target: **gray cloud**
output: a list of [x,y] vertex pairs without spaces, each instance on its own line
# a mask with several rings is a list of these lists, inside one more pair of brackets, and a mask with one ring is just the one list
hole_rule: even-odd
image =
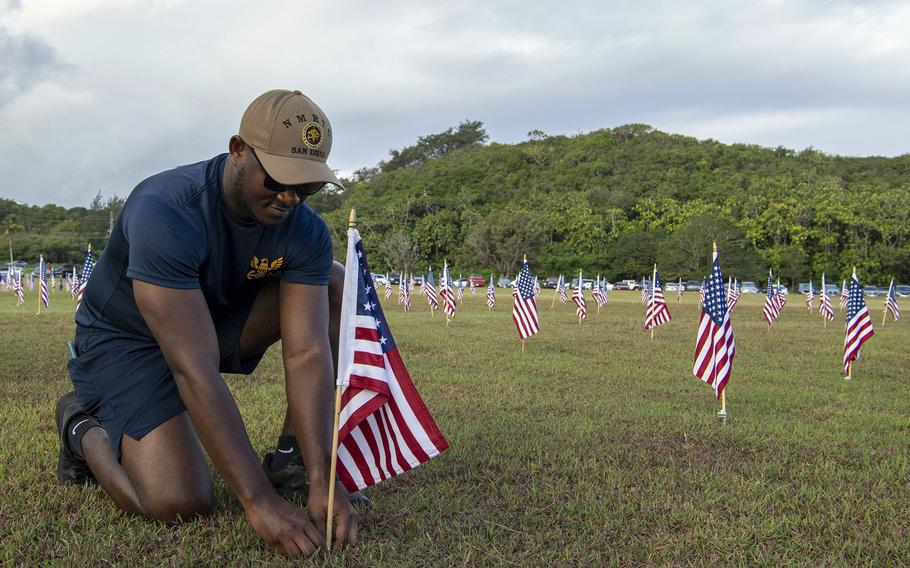
[[[60,60],[55,49],[42,39],[32,35],[11,33],[7,28],[0,26],[0,59],[3,63],[0,67],[0,107],[4,106],[17,97],[29,91],[37,84],[66,69],[67,65]],[[14,8],[18,2],[12,2]]]

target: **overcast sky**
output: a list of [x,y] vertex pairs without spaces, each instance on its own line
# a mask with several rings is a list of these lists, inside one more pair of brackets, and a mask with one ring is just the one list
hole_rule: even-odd
[[0,196],[31,204],[87,205],[97,191],[124,196],[143,178],[176,165],[204,160],[224,151],[246,105],[261,92],[274,88],[300,89],[321,106],[333,124],[334,142],[329,164],[344,174],[387,158],[389,149],[411,145],[418,136],[441,131],[466,119],[483,121],[492,141],[510,143],[524,140],[532,128],[552,134],[574,134],[635,122],[694,137],[802,149],[810,145],[830,154],[894,156],[910,152],[910,2],[760,1],[573,2],[493,1],[365,1],[0,0]]

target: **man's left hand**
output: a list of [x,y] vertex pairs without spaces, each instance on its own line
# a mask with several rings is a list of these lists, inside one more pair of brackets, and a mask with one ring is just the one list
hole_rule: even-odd
[[[359,527],[358,514],[348,500],[347,493],[340,481],[336,481],[333,510],[333,539],[332,549],[338,551],[343,547],[357,544]],[[318,488],[311,483],[307,505],[307,512],[313,523],[323,531],[325,530],[328,505],[328,487]]]

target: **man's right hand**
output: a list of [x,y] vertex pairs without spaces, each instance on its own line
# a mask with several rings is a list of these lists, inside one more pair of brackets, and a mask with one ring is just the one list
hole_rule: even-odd
[[288,556],[311,555],[321,548],[325,546],[325,540],[320,532],[302,511],[273,492],[245,508],[246,515],[256,533],[271,547],[278,552]]

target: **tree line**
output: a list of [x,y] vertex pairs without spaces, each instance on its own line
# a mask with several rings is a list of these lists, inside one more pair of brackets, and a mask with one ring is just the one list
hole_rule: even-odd
[[[760,282],[770,268],[791,284],[828,274],[831,279],[845,278],[855,265],[866,283],[885,283],[893,276],[904,283],[910,281],[910,154],[894,158],[829,156],[811,147],[801,151],[704,140],[661,132],[647,125],[633,124],[572,136],[549,136],[538,130],[530,131],[527,141],[516,144],[487,143],[482,123],[466,121],[460,128],[421,139],[425,154],[427,140],[443,141],[461,130],[458,147],[448,141],[445,151],[430,152],[432,158],[391,169],[382,166],[362,171],[345,182],[346,190],[319,195],[312,203],[335,231],[337,248],[342,249],[346,212],[355,206],[377,270],[423,270],[446,259],[457,269],[514,275],[526,253],[538,275],[573,274],[581,268],[614,280],[648,275],[656,262],[664,279],[700,278],[709,272],[712,240],[718,244],[725,273]],[[411,147],[391,152],[392,157],[413,154]]]
[[[725,273],[760,282],[771,268],[790,284],[827,274],[832,279],[845,278],[856,265],[865,283],[886,284],[891,277],[910,283],[910,154],[894,158],[832,156],[810,147],[802,151],[718,142],[665,133],[643,124],[632,124],[571,136],[549,136],[537,129],[529,132],[527,141],[515,144],[490,143],[481,122],[467,120],[455,127],[419,138],[413,146],[391,150],[389,160],[355,171],[342,188],[332,187],[310,198],[310,204],[326,219],[334,234],[336,258],[343,257],[347,212],[354,206],[376,270],[423,272],[447,259],[457,271],[515,275],[524,254],[538,275],[572,274],[581,268],[614,280],[644,276],[657,263],[664,279],[699,278],[709,272],[712,241],[717,241]],[[39,252],[58,262],[80,262],[87,242],[100,249],[105,243],[110,222],[124,202],[118,196],[106,199],[99,193],[88,207],[28,206],[0,198],[0,231],[11,236],[16,256],[36,259]]]

